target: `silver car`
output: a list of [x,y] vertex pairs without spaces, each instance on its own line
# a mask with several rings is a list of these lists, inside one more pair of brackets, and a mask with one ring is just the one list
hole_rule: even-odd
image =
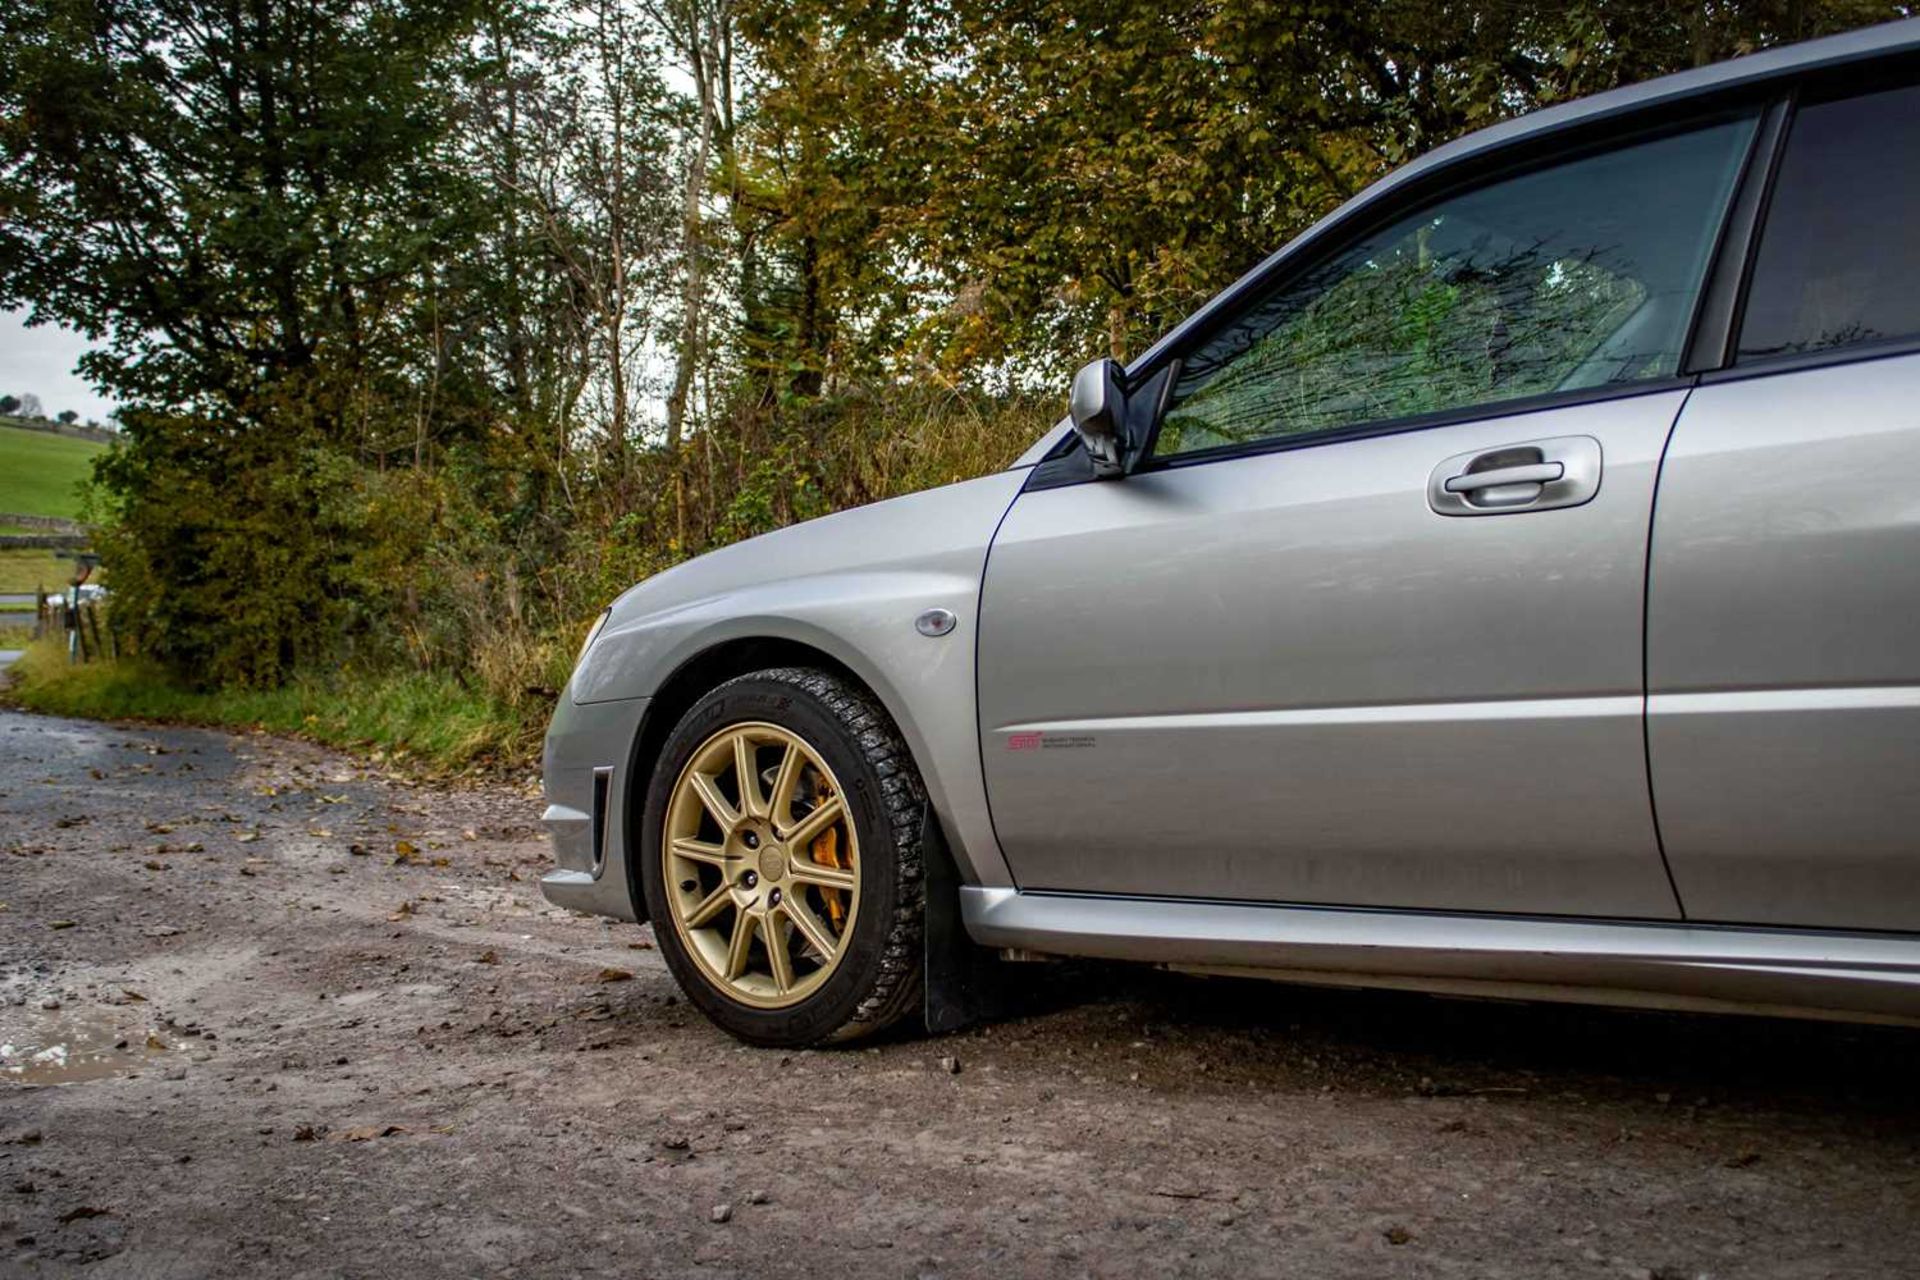
[[1006,472],[829,517],[718,551],[633,587],[599,621],[554,718],[543,763],[558,868],[542,881],[553,903],[653,925],[663,956],[693,1002],[741,1039],[782,1046],[853,1038],[914,1014],[942,1028],[989,1008],[1002,957],[1088,956],[1321,983],[1863,1018],[1920,1019],[1920,21],[1775,50],[1534,113],[1449,144],[1374,185],[1231,286],[1127,367],[1100,360],[1073,380],[1070,417]]

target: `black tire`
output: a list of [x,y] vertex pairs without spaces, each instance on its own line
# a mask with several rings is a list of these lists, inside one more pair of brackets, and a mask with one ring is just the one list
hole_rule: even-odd
[[[921,839],[926,805],[923,783],[891,718],[869,692],[841,676],[809,668],[777,668],[736,677],[706,694],[683,716],[664,744],[647,791],[640,843],[640,885],[661,953],[689,1000],[719,1026],[745,1042],[763,1046],[794,1047],[851,1040],[877,1033],[918,1009],[922,991],[924,894]],[[773,723],[807,739],[839,779],[860,849],[859,903],[844,954],[829,977],[804,1001],[782,1009],[761,1009],[736,1000],[705,974],[678,933],[665,890],[662,850],[668,804],[684,768],[700,745],[730,725],[752,721]]]

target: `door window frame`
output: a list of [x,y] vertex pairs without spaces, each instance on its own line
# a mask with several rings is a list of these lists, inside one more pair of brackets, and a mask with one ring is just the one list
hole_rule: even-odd
[[1559,136],[1544,154],[1532,147],[1529,154],[1505,154],[1505,163],[1470,176],[1446,170],[1434,177],[1451,179],[1382,204],[1326,240],[1327,244],[1261,282],[1240,304],[1182,342],[1171,361],[1177,364],[1243,315],[1386,228],[1457,197],[1512,179],[1694,130],[1743,121],[1754,123],[1711,234],[1705,267],[1690,309],[1674,375],[1474,403],[1412,415],[1364,421],[1340,427],[1216,446],[1165,457],[1154,456],[1169,392],[1179,376],[1177,367],[1166,381],[1138,471],[1147,472],[1351,439],[1372,437],[1552,408],[1654,394],[1693,383],[1686,370],[1710,282],[1714,276],[1733,211],[1753,163],[1767,113],[1764,104],[1746,103],[1636,124],[1623,130],[1616,121],[1602,136],[1573,143]]
[[[1230,288],[1235,301],[1190,329],[1169,349],[1158,343],[1126,377],[1130,390],[1150,393],[1150,424],[1137,475],[1573,406],[1650,395],[1694,386],[1716,371],[1735,372],[1727,366],[1773,181],[1800,78],[1739,86],[1632,113],[1551,130],[1445,165],[1310,235],[1307,252],[1270,261]],[[1755,125],[1725,201],[1683,340],[1678,372],[1668,377],[1551,392],[1294,435],[1282,435],[1164,457],[1153,456],[1167,401],[1185,354],[1205,344],[1249,310],[1391,224],[1453,196],[1524,174],[1683,132],[1748,119]],[[1023,492],[1093,482],[1096,478],[1075,433],[1070,432],[1048,458],[1032,468]]]
[[1791,136],[1793,121],[1800,108],[1869,95],[1902,85],[1920,84],[1920,55],[1909,52],[1879,58],[1862,65],[1801,75],[1785,87],[1769,114],[1777,118],[1764,169],[1744,177],[1736,204],[1748,199],[1755,205],[1736,261],[1723,252],[1711,283],[1720,286],[1719,273],[1727,273],[1730,303],[1710,361],[1697,365],[1697,385],[1711,385],[1920,353],[1920,334],[1736,361],[1738,341],[1756,271],[1759,250]]

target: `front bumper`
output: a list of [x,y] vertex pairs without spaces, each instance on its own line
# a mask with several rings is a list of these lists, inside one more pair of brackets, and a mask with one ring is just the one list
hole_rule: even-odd
[[634,748],[648,698],[580,704],[563,695],[548,732],[543,753],[543,791],[547,802],[542,820],[551,838],[557,868],[539,881],[543,895],[556,906],[633,922],[642,917],[630,893],[627,860],[630,838],[628,815],[639,804],[646,779],[631,777]]

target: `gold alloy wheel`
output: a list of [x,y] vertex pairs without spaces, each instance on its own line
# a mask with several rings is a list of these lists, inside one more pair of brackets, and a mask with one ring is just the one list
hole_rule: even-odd
[[662,844],[664,885],[677,934],[705,976],[732,999],[763,1009],[786,1008],[807,999],[833,972],[844,953],[858,909],[860,873],[857,838],[839,783],[818,753],[797,734],[768,722],[732,724],[706,740],[694,753],[675,784],[666,815]]

